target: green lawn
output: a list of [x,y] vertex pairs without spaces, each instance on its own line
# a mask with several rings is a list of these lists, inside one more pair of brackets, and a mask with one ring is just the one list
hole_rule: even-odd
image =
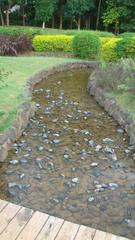
[[48,69],[54,66],[64,63],[78,61],[74,59],[65,58],[43,57],[0,57],[0,71],[3,70],[1,71],[8,74],[4,76],[3,75],[2,81],[0,78],[0,132],[2,132],[9,127],[19,109],[19,105],[24,101],[24,98],[22,94],[25,87],[26,82],[28,78],[43,69]]

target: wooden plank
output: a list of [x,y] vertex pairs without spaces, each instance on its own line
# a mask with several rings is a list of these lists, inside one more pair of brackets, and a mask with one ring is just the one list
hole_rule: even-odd
[[116,240],[116,236],[111,234],[112,233],[106,233],[106,235],[105,240]]
[[49,216],[48,215],[37,211],[37,212],[34,213],[34,214],[28,223],[22,231],[18,237],[17,240],[22,240],[31,239],[29,240],[35,239],[40,231],[47,220]]
[[104,232],[97,230],[95,235],[93,239],[94,240],[106,240],[106,232]]
[[13,218],[21,208],[20,206],[15,205],[11,203],[9,203],[3,210],[0,214],[0,233],[1,233]]
[[[131,240],[124,237],[112,235],[112,236],[111,240]],[[107,240],[108,240],[108,239],[107,238]]]
[[0,199],[0,212],[3,210],[8,203],[8,202]]
[[75,224],[65,221],[63,225],[56,238],[54,239],[57,240],[73,240],[75,237],[78,231],[80,226],[76,224]]
[[129,239],[114,235],[110,233],[103,232],[98,230],[96,230],[96,232],[95,236],[93,240],[100,240],[98,239],[103,240],[129,240]]
[[65,220],[54,217],[50,216],[48,220],[43,228],[36,239],[37,240],[54,240],[56,236],[61,228],[64,222],[64,221]]
[[0,236],[0,239],[3,240],[15,240],[18,235],[27,223],[31,217],[33,213],[33,210],[25,208],[21,208],[20,210],[13,219],[8,225],[5,230],[4,230]]
[[83,240],[81,239],[86,240],[93,240],[94,236],[95,236],[96,230],[94,229],[83,226],[81,226],[79,230],[75,239],[76,240]]

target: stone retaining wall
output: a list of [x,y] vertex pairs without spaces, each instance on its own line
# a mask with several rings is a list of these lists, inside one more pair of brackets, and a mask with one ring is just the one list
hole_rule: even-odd
[[[35,112],[35,107],[33,102],[25,100],[27,101],[20,106],[20,110],[19,110],[17,115],[13,122],[11,127],[4,132],[5,133],[0,134],[0,162],[3,162],[6,158],[8,154],[9,148],[10,150],[14,142],[16,142],[18,138],[22,135],[22,133],[26,127],[30,118],[33,116]],[[33,89],[36,84],[37,83],[44,79],[46,79],[51,75],[55,74],[59,72],[64,71],[75,69],[86,68],[92,68],[96,67],[97,62],[88,62],[84,61],[86,62],[81,62],[69,63],[57,66],[52,68],[48,70],[43,70],[38,73],[30,78],[28,80],[23,94],[25,99],[30,99],[28,98],[32,96]]]
[[104,108],[109,114],[111,116],[118,122],[127,133],[130,139],[130,144],[134,146],[135,148],[135,122],[132,117],[130,113],[123,110],[118,104],[115,99],[105,92],[105,90],[100,87],[97,82],[96,75],[96,71],[94,71],[91,75],[88,83],[88,87],[87,88],[90,95],[93,96],[100,106],[104,107]]

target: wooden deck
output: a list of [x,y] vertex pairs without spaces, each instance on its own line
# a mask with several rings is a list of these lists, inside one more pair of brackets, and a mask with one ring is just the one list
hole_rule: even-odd
[[0,240],[127,240],[126,238],[120,237],[94,229],[83,226],[77,225],[52,216],[36,211],[35,213],[33,210],[26,208],[1,200],[0,201]]

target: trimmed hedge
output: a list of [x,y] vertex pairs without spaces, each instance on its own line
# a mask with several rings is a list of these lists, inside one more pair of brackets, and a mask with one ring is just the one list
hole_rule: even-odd
[[42,52],[52,52],[59,51],[68,52],[72,52],[72,44],[73,36],[57,35],[51,35],[43,36],[37,35],[33,40],[33,47],[35,51]]
[[73,45],[72,43],[73,49],[73,53],[78,57],[88,59],[96,59],[98,56],[100,51],[101,45],[101,43],[100,38],[90,32],[86,31],[87,32],[81,32],[75,35],[75,37],[73,39]]
[[[23,34],[27,35],[32,38],[37,35],[69,35],[73,36],[77,34],[78,32],[78,30],[62,30],[49,28],[41,29],[43,28],[33,27],[13,26],[8,26],[10,27],[4,26],[5,27],[0,26],[0,35],[9,35],[16,36],[25,35]],[[101,31],[96,31],[90,30],[89,32],[96,34],[99,37],[114,37],[114,36],[111,32]],[[86,30],[80,30],[81,34],[82,33]]]
[[118,58],[135,58],[135,38],[124,38],[120,40],[116,45],[116,49]]
[[8,26],[10,27],[4,26],[5,27],[0,26],[0,35],[4,35],[15,36],[26,35],[31,38],[32,38],[38,34],[40,34],[41,30],[40,28],[28,27],[24,27]]
[[122,39],[117,38],[113,38],[105,42],[102,42],[101,53],[101,59],[108,62],[115,61],[118,59],[116,47],[117,43],[118,42]]

